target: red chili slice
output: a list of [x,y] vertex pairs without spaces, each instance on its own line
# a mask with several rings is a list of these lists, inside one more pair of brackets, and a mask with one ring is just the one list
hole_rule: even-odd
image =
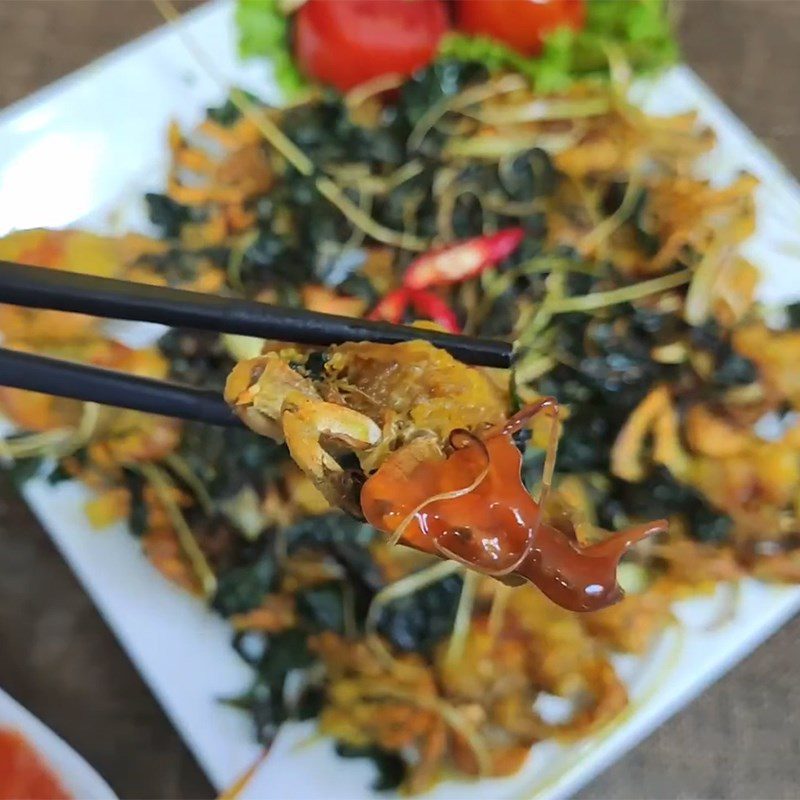
[[438,324],[445,330],[452,333],[461,333],[461,329],[455,312],[446,300],[433,292],[426,290],[419,290],[412,293],[411,298],[411,303],[416,313]]
[[409,266],[404,276],[404,286],[416,290],[459,283],[477,276],[484,270],[496,265],[510,255],[518,248],[524,237],[524,229],[519,226],[501,230],[494,234],[472,238],[425,254],[414,260]]
[[391,291],[384,296],[371,311],[367,316],[368,319],[390,322],[395,324],[400,322],[411,301],[411,291],[405,287],[401,287]]

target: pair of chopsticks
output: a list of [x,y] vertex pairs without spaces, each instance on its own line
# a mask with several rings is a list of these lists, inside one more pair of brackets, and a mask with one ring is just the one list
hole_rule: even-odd
[[[252,301],[24,265],[0,260],[0,302],[18,306],[81,313],[98,317],[156,323],[169,326],[236,334],[293,343],[328,346],[349,341],[366,341],[388,344],[421,339],[445,350],[464,363],[501,368],[510,366],[512,349],[509,343],[296,309],[284,308]],[[0,385],[40,392],[62,397],[220,425],[240,425],[218,392],[0,348]]]

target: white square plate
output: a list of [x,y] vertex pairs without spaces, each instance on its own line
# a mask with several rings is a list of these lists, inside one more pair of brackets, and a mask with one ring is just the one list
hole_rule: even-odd
[[[187,16],[176,30],[157,30],[0,114],[0,234],[20,227],[86,225],[105,230],[119,227],[121,215],[109,216],[108,209],[123,204],[125,221],[142,219],[135,196],[162,182],[166,124],[173,117],[186,126],[200,120],[207,105],[219,103],[227,92],[200,67],[180,37],[187,36],[200,45],[221,75],[272,100],[278,96],[264,65],[242,65],[236,61],[232,15],[229,3],[213,3]],[[259,755],[247,717],[218,703],[217,698],[239,692],[249,683],[249,670],[232,651],[228,626],[196,601],[165,582],[142,556],[137,542],[122,525],[99,532],[92,530],[81,511],[87,492],[79,486],[31,482],[24,495],[218,789],[230,786]],[[679,607],[683,628],[667,633],[647,659],[619,658],[619,668],[630,684],[632,709],[601,734],[569,748],[547,742],[535,747],[525,768],[514,778],[477,783],[444,782],[428,795],[437,798],[555,798],[569,795],[635,744],[761,642],[800,608],[800,588],[767,587],[747,580],[742,585],[734,619],[721,627],[711,625],[720,608],[720,597],[692,601]],[[765,271],[764,300],[795,300],[800,292],[800,186],[687,67],[678,67],[643,89],[643,101],[650,110],[666,112],[696,107],[719,134],[719,146],[704,166],[712,178],[723,181],[745,168],[760,177],[758,233],[748,245],[748,253]],[[313,728],[288,725],[243,796],[250,798],[369,798],[372,769],[366,762],[337,760],[329,741],[304,742]]]

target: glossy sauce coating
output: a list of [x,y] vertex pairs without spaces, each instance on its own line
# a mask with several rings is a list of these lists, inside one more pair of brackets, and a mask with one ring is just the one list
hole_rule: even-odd
[[[365,482],[360,499],[367,521],[384,532],[393,533],[405,522],[401,542],[426,552],[454,558],[486,574],[498,576],[518,576],[535,584],[543,593],[560,606],[575,611],[593,611],[608,606],[623,597],[615,576],[620,558],[633,543],[654,532],[666,529],[666,521],[652,522],[613,535],[605,541],[583,548],[561,531],[541,521],[540,509],[525,487],[520,476],[522,456],[507,433],[496,433],[482,443],[476,440],[454,451],[448,458],[422,458],[409,447],[394,454]],[[443,493],[454,494],[478,482],[473,489],[454,498],[427,500]]]
[[58,779],[46,765],[34,749],[19,732],[8,729],[0,729],[0,800],[70,800],[71,796],[61,785]]

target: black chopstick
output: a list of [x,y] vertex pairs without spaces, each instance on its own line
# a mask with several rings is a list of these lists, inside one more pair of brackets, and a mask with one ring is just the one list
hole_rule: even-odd
[[242,426],[241,422],[224,401],[219,391],[206,390],[52,358],[0,348],[0,385],[29,390],[84,401],[223,426]]
[[214,331],[303,344],[321,345],[338,344],[348,341],[367,341],[389,344],[422,339],[449,352],[463,363],[504,368],[511,364],[512,346],[506,342],[456,335],[386,323],[274,306],[254,301],[213,295],[24,265],[0,260],[0,301],[20,306],[83,313],[98,317],[151,322],[170,326]]

